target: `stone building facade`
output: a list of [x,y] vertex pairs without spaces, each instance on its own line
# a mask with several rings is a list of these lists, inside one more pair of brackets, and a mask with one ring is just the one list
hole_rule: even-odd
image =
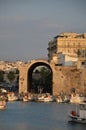
[[68,56],[72,58],[72,57],[74,58],[72,59],[77,58],[77,62],[78,60],[77,56],[78,57],[79,55],[77,54],[82,53],[82,57],[86,57],[86,33],[82,34],[79,34],[71,32],[69,33],[62,33],[59,35],[53,38],[53,40],[51,40],[48,44],[48,49],[47,47],[48,51],[48,57],[49,61],[51,61],[53,57],[53,54],[56,54],[58,59],[59,52],[60,53],[61,53]]

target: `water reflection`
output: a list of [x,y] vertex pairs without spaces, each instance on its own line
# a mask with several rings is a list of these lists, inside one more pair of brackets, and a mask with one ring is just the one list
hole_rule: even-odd
[[68,125],[69,130],[85,130],[86,128],[86,124],[77,123],[70,121],[69,120],[67,127]]

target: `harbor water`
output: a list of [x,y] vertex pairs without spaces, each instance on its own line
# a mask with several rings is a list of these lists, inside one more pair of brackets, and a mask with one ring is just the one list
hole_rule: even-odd
[[16,102],[7,102],[7,105],[5,110],[1,110],[0,113],[0,130],[86,130],[86,124],[82,124],[70,122],[68,117],[68,113],[73,109],[75,109],[75,105],[73,104],[60,104],[55,102],[51,103],[46,103],[28,102],[22,102],[18,101]]

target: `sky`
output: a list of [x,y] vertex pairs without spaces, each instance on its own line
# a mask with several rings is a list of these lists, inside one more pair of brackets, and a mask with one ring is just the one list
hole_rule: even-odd
[[86,0],[0,0],[0,60],[7,61],[15,61],[19,60],[24,61],[28,61],[41,58],[47,58],[48,51],[47,50],[48,46],[48,42],[50,41],[56,36],[63,32],[72,32],[81,33],[81,34],[86,32]]

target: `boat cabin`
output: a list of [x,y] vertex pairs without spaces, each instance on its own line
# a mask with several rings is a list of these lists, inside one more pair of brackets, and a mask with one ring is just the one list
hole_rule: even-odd
[[79,109],[79,114],[80,118],[85,118],[86,120],[86,103],[81,103],[83,104],[79,104],[79,108],[78,111]]

